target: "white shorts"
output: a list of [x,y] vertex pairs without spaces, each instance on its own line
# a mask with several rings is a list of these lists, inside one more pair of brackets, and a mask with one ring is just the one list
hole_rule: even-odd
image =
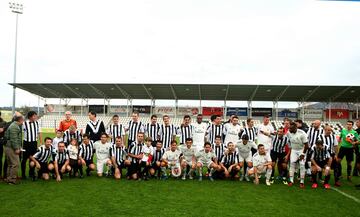
[[189,166],[191,167],[193,163],[191,162],[193,161],[188,161],[184,159],[181,161],[184,162]]
[[[256,167],[257,169],[257,173],[258,175],[265,174],[267,169],[267,167],[265,166],[260,166]],[[253,172],[254,168],[250,168],[249,171]]]
[[213,161],[205,162],[198,161],[198,164],[199,162],[202,166],[206,165],[205,166],[210,169],[211,166],[214,162]]
[[252,162],[252,157],[250,153],[248,154],[244,154],[240,153],[239,156],[239,162]]
[[108,160],[109,162],[109,158],[108,158],[101,160],[97,159],[97,164],[96,162],[97,168],[97,173],[103,173],[103,169],[107,162]]
[[293,150],[291,150],[290,159],[290,163],[294,163],[298,162],[299,159],[301,154],[303,153],[303,150],[302,149],[298,150],[291,149]]

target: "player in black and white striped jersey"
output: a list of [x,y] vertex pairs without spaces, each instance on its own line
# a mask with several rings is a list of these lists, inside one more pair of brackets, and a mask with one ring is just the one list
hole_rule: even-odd
[[329,146],[330,150],[330,154],[333,160],[332,159],[331,169],[335,170],[334,171],[335,186],[340,186],[340,184],[339,180],[341,175],[340,172],[340,168],[336,158],[337,155],[339,150],[338,145],[338,141],[332,131],[332,129],[330,126],[326,126],[324,129],[324,134],[320,135],[318,138],[318,139],[323,141],[324,143],[325,144]]
[[330,187],[329,183],[330,177],[330,171],[332,160],[330,147],[328,145],[324,144],[323,140],[317,140],[311,149],[311,165],[312,179],[313,183],[312,188],[317,188],[318,186],[317,179],[318,173],[322,173],[324,169],[325,173],[324,188],[329,189]]
[[185,115],[183,118],[183,123],[179,127],[177,131],[180,137],[180,145],[184,145],[187,138],[192,138],[194,128],[191,124],[191,117],[189,115]]
[[110,155],[111,159],[114,169],[114,175],[115,179],[121,179],[122,173],[122,169],[124,169],[126,167],[130,166],[130,161],[126,159],[127,155],[127,151],[125,146],[123,144],[123,138],[120,136],[119,136],[115,138],[115,144],[113,144],[110,150]]
[[49,169],[53,168],[53,169],[49,171],[53,171],[55,173],[57,182],[58,181],[61,181],[64,173],[72,171],[71,170],[71,168],[69,164],[69,155],[65,147],[65,143],[62,141],[58,143],[58,148],[53,156],[52,163],[49,164]]
[[272,146],[270,154],[272,161],[272,172],[270,182],[272,184],[274,183],[274,179],[275,165],[277,162],[277,166],[279,173],[279,174],[282,178],[282,180],[283,184],[287,185],[287,164],[289,157],[290,152],[289,151],[287,155],[285,149],[286,146],[289,142],[288,137],[286,137],[284,132],[284,128],[280,127],[277,131],[277,134],[273,136],[272,134]]
[[214,144],[215,142],[215,138],[216,136],[220,136],[222,141],[223,141],[223,125],[221,124],[221,120],[222,120],[220,115],[213,115],[211,118],[211,122],[208,127],[206,132],[207,140],[209,143]]
[[157,173],[157,177],[160,178],[161,174],[161,165],[162,157],[166,150],[165,148],[162,148],[162,141],[157,141],[156,147],[153,152],[153,156],[152,163],[151,167],[149,171],[151,176],[155,176],[156,171]]
[[152,115],[150,119],[150,123],[147,123],[145,126],[145,135],[146,137],[150,137],[152,140],[152,146],[155,147],[159,139],[159,135],[160,125],[161,124],[157,123],[157,117],[156,115]]
[[130,162],[131,163],[128,169],[127,176],[128,179],[132,179],[136,180],[139,178],[140,172],[140,163],[143,157],[144,138],[144,134],[143,132],[139,132],[138,134],[137,132],[137,141],[133,142],[130,147],[132,148],[130,149],[128,149],[128,154]]
[[35,179],[41,177],[45,180],[49,180],[49,170],[53,169],[49,167],[49,160],[51,159],[54,149],[53,151],[52,144],[52,139],[48,137],[47,136],[44,140],[45,144],[40,146],[35,154],[29,157],[30,161],[29,166],[32,168],[36,168],[38,171],[38,177],[36,176],[35,171],[32,177],[33,181],[37,180]]
[[125,137],[125,130],[124,126],[120,123],[119,122],[119,117],[118,115],[114,115],[112,118],[112,121],[113,123],[109,125],[108,130],[107,128],[107,133],[108,135],[111,139],[111,143],[114,144],[116,143],[116,139],[117,137],[121,137],[123,142]]
[[168,115],[164,115],[163,118],[163,125],[160,125],[159,135],[160,139],[163,143],[163,147],[166,149],[169,149],[171,144],[171,141],[176,139],[177,132],[177,128],[172,124],[170,122],[170,118]]
[[64,141],[66,148],[70,143],[71,139],[75,138],[77,140],[78,144],[81,144],[82,140],[82,135],[80,130],[76,129],[77,128],[73,125],[71,125],[65,132],[64,130],[63,141]]
[[[323,135],[323,130],[321,127],[321,121],[319,120],[315,120],[313,123],[312,127],[310,127],[307,133],[307,135],[309,143],[309,147],[312,147],[316,142],[318,138],[322,133]],[[310,161],[311,156],[311,152],[308,152],[307,154],[306,163],[307,161],[306,167],[307,165],[307,174],[310,175],[311,175],[311,159]]]
[[85,133],[89,135],[92,142],[96,142],[96,141],[100,140],[101,134],[106,132],[105,131],[105,126],[102,120],[98,120],[97,118],[97,114],[95,112],[91,111],[88,114],[90,120],[87,124],[86,126]]
[[94,149],[94,145],[92,141],[90,139],[90,135],[86,134],[84,134],[82,143],[79,147],[79,159],[81,163],[82,167],[81,165],[79,169],[80,171],[80,176],[84,175],[83,174],[82,166],[86,166],[86,175],[89,176],[91,171],[95,170],[95,165],[93,161]]
[[238,176],[239,170],[240,172],[239,160],[239,156],[238,152],[235,151],[235,145],[231,142],[229,142],[227,146],[228,147],[227,152],[222,158],[222,159],[220,162],[221,171],[224,175],[225,178],[239,178]]
[[211,147],[213,152],[215,153],[216,157],[215,163],[218,164],[221,162],[225,152],[227,148],[227,146],[226,145],[222,143],[221,136],[217,135],[215,137],[215,143],[213,143]]
[[257,137],[258,131],[256,127],[254,125],[254,120],[252,118],[248,118],[247,121],[247,127],[244,128],[241,136],[245,134],[248,135],[249,139],[249,141],[255,142]]
[[130,120],[127,127],[125,129],[127,133],[128,131],[128,141],[127,146],[128,144],[128,150],[132,149],[131,148],[131,144],[137,140],[137,136],[139,132],[144,133],[145,131],[143,123],[139,120],[139,112],[135,111],[132,114],[132,120]]
[[[30,156],[34,155],[37,151],[37,140],[42,141],[41,135],[40,134],[40,130],[38,120],[37,122],[38,117],[37,113],[34,111],[29,111],[27,115],[27,119],[23,124],[24,137],[23,140],[23,149],[21,165],[22,177],[22,179],[26,179],[26,163]],[[29,176],[32,177],[34,176],[34,168],[30,167],[29,172]]]

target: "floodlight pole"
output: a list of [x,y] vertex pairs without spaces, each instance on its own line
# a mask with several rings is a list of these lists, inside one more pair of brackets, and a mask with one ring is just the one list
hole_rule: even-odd
[[15,114],[16,96],[16,85],[15,87],[16,79],[16,75],[17,57],[17,44],[18,26],[18,15],[23,13],[23,5],[21,4],[9,2],[9,6],[12,12],[16,14],[16,21],[15,40],[15,49],[14,60],[14,64],[13,83],[13,97],[12,108],[12,112],[13,116]]

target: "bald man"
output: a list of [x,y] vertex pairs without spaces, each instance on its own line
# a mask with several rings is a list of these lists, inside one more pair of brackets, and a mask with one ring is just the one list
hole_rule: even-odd
[[72,114],[70,111],[66,111],[65,114],[65,119],[61,121],[58,129],[59,130],[62,132],[63,132],[69,129],[71,125],[72,126],[73,126],[77,128],[77,122],[73,119],[71,118]]

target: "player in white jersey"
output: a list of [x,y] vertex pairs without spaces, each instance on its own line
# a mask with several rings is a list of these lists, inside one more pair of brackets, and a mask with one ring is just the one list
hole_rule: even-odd
[[263,123],[259,125],[258,129],[258,133],[257,144],[263,144],[265,148],[266,153],[270,155],[271,145],[272,139],[271,135],[274,134],[274,129],[270,122],[270,120],[269,116],[264,116],[263,121]]
[[[185,144],[180,146],[180,150],[182,154],[181,166],[183,174],[182,177],[183,180],[185,180],[187,175],[189,176],[189,179],[193,179],[193,177],[192,175],[196,168],[196,160],[195,156],[196,152],[196,148],[193,146],[193,142],[192,138],[188,138],[185,140]],[[189,172],[187,173],[186,172],[189,167]]]
[[272,163],[270,155],[266,154],[266,153],[264,145],[260,144],[258,146],[258,152],[254,154],[253,159],[253,168],[249,169],[248,171],[248,175],[254,175],[255,178],[254,181],[255,184],[259,184],[259,175],[266,174],[266,185],[271,186],[270,179],[272,171]]
[[152,141],[151,137],[147,137],[145,140],[145,144],[143,147],[143,157],[140,162],[140,168],[143,168],[141,172],[140,171],[140,175],[139,179],[143,178],[146,182],[148,180],[149,174],[149,170],[151,165],[153,154],[154,148],[152,145]]
[[290,159],[289,181],[288,185],[292,187],[294,180],[294,174],[296,166],[299,162],[300,172],[300,187],[304,189],[304,179],[306,170],[305,167],[305,157],[307,152],[308,146],[308,141],[307,134],[303,131],[299,129],[297,129],[297,125],[294,122],[290,124],[289,132],[287,134],[288,139],[289,137]]
[[209,142],[205,142],[204,147],[204,149],[196,153],[197,163],[197,167],[199,175],[199,181],[202,181],[202,176],[203,166],[206,166],[209,170],[210,168],[209,179],[212,181],[214,181],[212,175],[215,170],[220,171],[221,167],[214,162],[214,161],[216,157],[215,153],[211,151],[211,145]]
[[241,181],[243,181],[245,177],[246,180],[246,181],[250,181],[247,174],[247,170],[253,166],[252,163],[252,149],[257,149],[256,143],[250,140],[249,141],[249,136],[246,134],[244,134],[241,139],[235,144],[236,150],[239,154],[239,163],[240,169],[244,167],[244,166],[246,162],[247,167],[243,174],[241,175],[240,180]]
[[[102,133],[100,139],[101,140],[94,143],[94,148],[96,151],[97,164],[96,162],[97,169],[97,173],[100,178],[103,174],[103,169],[106,164],[109,167],[113,164],[112,163],[110,159],[110,153],[111,143],[108,142],[108,136],[106,133]],[[108,169],[107,173],[108,171],[109,173],[109,168]]]
[[52,146],[54,150],[58,150],[58,144],[59,142],[63,142],[63,138],[62,131],[58,130],[56,132],[56,136],[57,137],[53,138]]
[[231,142],[234,144],[239,140],[239,135],[242,130],[242,128],[239,124],[239,119],[237,116],[233,116],[231,120],[231,122],[225,124],[224,127],[224,132],[223,132],[225,136],[225,141],[223,142],[227,145],[230,141]]
[[170,150],[166,151],[162,157],[161,167],[162,173],[163,171],[162,179],[165,180],[167,179],[167,173],[166,169],[169,168],[172,170],[176,168],[177,171],[174,171],[178,173],[177,174],[181,172],[180,163],[181,152],[177,148],[177,144],[176,140],[172,140],[171,143]]
[[195,123],[192,123],[193,129],[193,136],[192,134],[193,142],[193,146],[197,149],[195,150],[200,151],[203,147],[203,145],[205,141],[205,136],[207,128],[207,124],[202,122],[203,117],[202,114],[198,114],[197,117],[197,119]]

